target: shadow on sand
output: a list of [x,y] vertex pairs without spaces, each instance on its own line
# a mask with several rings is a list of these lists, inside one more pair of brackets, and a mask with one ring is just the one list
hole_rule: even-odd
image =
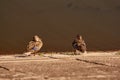
[[25,57],[29,57],[25,55],[15,55],[15,57],[24,58]]
[[51,56],[43,56],[46,57],[54,59],[61,59],[56,57]]
[[112,65],[101,63],[95,62],[87,60],[83,60],[83,59],[76,58],[77,61],[82,61],[88,63],[92,63],[93,64],[106,66],[113,67],[117,67]]
[[2,68],[8,71],[9,71],[11,70],[5,67],[1,66],[0,67],[1,68]]

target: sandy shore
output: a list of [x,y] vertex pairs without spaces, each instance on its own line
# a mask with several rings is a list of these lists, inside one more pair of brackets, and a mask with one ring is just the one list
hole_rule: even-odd
[[87,54],[79,55],[68,55],[69,52],[64,53],[66,54],[53,54],[55,53],[49,54],[43,54],[38,56],[32,56],[26,57],[21,54],[11,55],[1,55],[0,58],[0,80],[114,80],[119,80],[120,78],[120,59],[120,55],[115,54],[118,52],[88,52]]

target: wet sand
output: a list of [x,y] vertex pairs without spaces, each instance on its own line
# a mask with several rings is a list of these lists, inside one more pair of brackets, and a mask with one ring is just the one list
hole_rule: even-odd
[[41,49],[44,51],[69,51],[72,49],[71,44],[76,34],[81,34],[85,40],[86,43],[89,50],[110,50],[119,49],[120,44],[120,36],[119,38],[120,30],[120,1],[118,0],[67,0],[34,0],[36,1],[30,0],[0,0],[0,38],[1,36],[0,43],[0,49],[8,50],[15,49],[13,50],[18,50],[25,49],[27,44],[31,40],[33,36],[37,34],[38,35],[42,38],[44,45],[45,46]]

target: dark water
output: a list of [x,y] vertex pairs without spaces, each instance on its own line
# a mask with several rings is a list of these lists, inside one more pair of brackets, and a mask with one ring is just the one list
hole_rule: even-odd
[[24,50],[24,48],[26,48],[27,43],[30,41],[35,34],[39,35],[42,39],[44,43],[44,48],[43,46],[42,51],[65,51],[72,50],[71,43],[74,37],[78,33],[82,35],[86,42],[87,46],[89,50],[111,50],[120,49],[120,0],[0,0],[0,38],[0,49],[4,51],[5,50]]

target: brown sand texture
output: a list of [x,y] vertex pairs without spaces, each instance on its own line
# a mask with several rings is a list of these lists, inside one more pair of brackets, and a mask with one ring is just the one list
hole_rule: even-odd
[[25,56],[21,54],[11,55],[1,55],[0,58],[0,80],[119,80],[120,78],[120,68],[119,70],[120,64],[120,55],[116,54],[119,52],[89,52],[85,54],[79,55],[71,55],[72,52],[58,52],[57,54],[55,53],[48,53],[34,56],[30,56],[26,57]]

